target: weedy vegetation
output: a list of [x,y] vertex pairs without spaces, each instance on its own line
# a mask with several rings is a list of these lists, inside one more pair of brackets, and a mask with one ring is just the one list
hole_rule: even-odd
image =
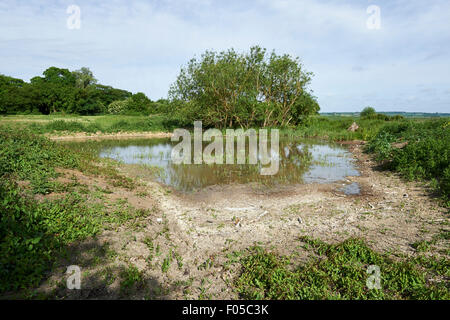
[[[101,166],[93,162],[92,155],[72,151],[45,138],[26,131],[18,132],[4,127],[0,127],[0,235],[0,292],[22,289],[37,285],[59,256],[64,253],[64,249],[68,244],[94,236],[112,224],[123,223],[142,214],[138,209],[114,207],[112,214],[104,214],[108,211],[103,204],[95,204],[87,202],[88,196],[78,188],[60,184],[56,179],[59,175],[55,168],[77,169],[81,171],[103,176],[115,184],[127,188],[133,188],[133,183],[120,175],[113,167],[107,165]],[[40,199],[49,193],[66,192],[65,197]]]
[[[445,279],[449,274],[450,261],[446,259],[438,260],[424,256],[414,259],[394,259],[388,256],[375,252],[361,239],[350,238],[338,244],[329,244],[304,236],[300,239],[304,244],[304,248],[315,255],[307,263],[295,264],[290,257],[282,256],[259,247],[253,247],[244,255],[240,258],[241,272],[234,282],[242,299],[310,299],[314,300],[331,299],[414,299],[450,299],[450,294]],[[377,265],[380,269],[380,289],[369,289],[366,283],[369,276],[367,270],[370,265]]]

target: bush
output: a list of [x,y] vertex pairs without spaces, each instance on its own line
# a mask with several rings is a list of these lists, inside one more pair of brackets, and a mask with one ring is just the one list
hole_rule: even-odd
[[319,106],[314,97],[306,90],[313,74],[305,71],[299,59],[287,55],[267,54],[265,49],[255,46],[247,53],[238,53],[232,49],[218,53],[210,51],[205,52],[198,61],[196,58],[191,59],[186,67],[182,68],[179,75],[169,91],[172,109],[172,113],[177,114],[177,119],[202,120],[205,127],[216,127],[220,128],[233,127],[248,128],[252,126],[273,127],[284,127],[302,122],[309,116],[318,112]]
[[[89,218],[96,212],[92,207],[86,207],[84,199],[72,195],[56,201],[37,201],[33,198],[32,193],[48,193],[54,190],[55,185],[52,181],[57,175],[54,167],[71,168],[78,168],[82,161],[80,155],[43,137],[35,135],[27,131],[19,131],[0,127],[0,283],[0,292],[25,288],[31,285],[36,285],[41,279],[47,269],[65,244],[94,234],[100,229],[101,225],[98,221]],[[30,187],[25,189],[19,186],[15,181],[29,182]]]
[[[450,163],[450,131],[448,128],[448,120],[444,119],[437,120],[429,120],[421,122],[415,122],[409,121],[385,126],[378,133],[368,144],[367,151],[375,154],[378,161],[387,161],[386,165],[389,169],[397,171],[404,177],[410,180],[418,179],[425,180],[436,179],[438,190],[446,200],[450,199],[449,181]],[[407,145],[401,149],[392,147],[393,142],[407,142]]]
[[376,115],[376,112],[374,108],[370,107],[366,107],[361,111],[360,116],[362,118],[368,118],[372,117]]
[[80,164],[81,158],[67,149],[59,146],[55,143],[43,137],[34,134],[26,130],[20,131],[0,127],[0,172],[1,176],[12,175],[22,180],[30,180],[32,189],[37,193],[47,193],[52,191],[52,185],[48,180],[56,175],[54,168],[56,166],[68,168],[72,168],[76,167]]

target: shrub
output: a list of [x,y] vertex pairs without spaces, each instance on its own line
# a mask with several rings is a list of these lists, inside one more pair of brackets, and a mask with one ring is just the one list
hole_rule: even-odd
[[189,61],[186,67],[182,68],[179,75],[169,91],[169,96],[171,101],[172,113],[178,113],[178,119],[202,120],[205,127],[239,127],[248,128],[252,126],[274,127],[278,126],[283,127],[302,122],[309,116],[318,112],[319,106],[314,97],[306,90],[313,74],[306,71],[298,58],[294,58],[288,55],[278,55],[274,52],[267,54],[265,49],[255,46],[247,53],[239,53],[232,49],[221,52],[206,51],[198,61],[195,57]]
[[[437,182],[437,189],[447,201],[450,197],[449,186],[450,158],[450,131],[447,127],[447,119],[440,119],[438,120],[430,120],[419,122],[408,121],[384,126],[372,140],[368,144],[367,151],[375,154],[377,160],[381,161],[386,160],[388,169],[397,171],[404,177],[410,180],[418,179],[425,180],[430,180],[435,179]],[[392,142],[407,142],[407,145],[401,149],[392,147]]]
[[127,110],[128,99],[124,99],[126,100],[120,100],[114,101],[108,105],[107,110],[109,114],[121,114]]
[[63,147],[59,146],[46,138],[33,134],[27,130],[19,131],[7,128],[0,127],[0,176],[12,175],[22,180],[29,180],[33,189],[37,193],[47,193],[52,191],[52,185],[49,179],[56,176],[55,166],[70,168],[76,167],[80,164],[81,158],[76,154]]
[[57,201],[36,201],[30,192],[19,186],[15,181],[30,181],[30,191],[36,193],[48,193],[52,191],[55,185],[51,180],[56,176],[55,167],[76,168],[81,165],[81,156],[43,137],[35,135],[26,130],[20,131],[0,127],[0,283],[0,292],[19,289],[37,284],[65,244],[95,234],[101,227],[100,221],[89,218],[93,215],[97,214],[94,208],[85,206],[85,200],[76,195],[68,196]]
[[370,107],[367,107],[363,109],[360,114],[361,118],[368,118],[372,117],[376,115],[376,112],[374,108]]

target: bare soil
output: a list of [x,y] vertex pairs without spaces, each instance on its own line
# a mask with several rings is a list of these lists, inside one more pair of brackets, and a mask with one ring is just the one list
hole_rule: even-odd
[[[306,261],[309,253],[302,248],[299,236],[306,235],[333,243],[352,237],[365,238],[372,248],[381,252],[392,252],[414,255],[416,250],[411,246],[415,241],[428,240],[448,226],[448,216],[445,209],[439,206],[424,186],[404,181],[394,174],[379,170],[370,157],[362,152],[362,143],[348,145],[357,161],[361,176],[349,177],[345,183],[358,182],[362,192],[358,195],[346,195],[339,190],[344,183],[295,185],[291,186],[267,187],[255,184],[241,185],[213,186],[193,193],[181,193],[153,181],[144,167],[123,164],[120,169],[123,173],[138,180],[141,186],[132,191],[110,186],[100,178],[93,179],[80,173],[76,173],[83,183],[109,188],[112,192],[106,195],[108,200],[127,199],[132,206],[151,210],[151,214],[130,225],[124,225],[104,232],[96,238],[73,246],[67,259],[61,262],[40,290],[57,298],[81,299],[115,299],[119,298],[144,299],[179,299],[190,298],[235,299],[239,297],[231,284],[238,271],[238,265],[226,266],[232,252],[244,250],[256,244],[283,254],[294,254],[299,261]],[[65,288],[65,269],[72,264],[79,265],[83,269],[82,290],[69,290]],[[117,275],[131,265],[135,266],[143,276],[143,280],[129,289],[123,287],[123,277]],[[163,271],[164,259],[171,260],[168,269]],[[152,240],[153,246],[159,250],[149,248],[148,239]],[[177,262],[176,257],[182,257],[182,264]],[[116,252],[109,256],[104,252]]]

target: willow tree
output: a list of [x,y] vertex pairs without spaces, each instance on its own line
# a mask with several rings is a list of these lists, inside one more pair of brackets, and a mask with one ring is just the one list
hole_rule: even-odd
[[306,89],[311,80],[312,73],[304,71],[299,59],[286,55],[278,55],[273,51],[269,56],[264,49],[257,46],[251,48],[249,53],[238,53],[233,49],[217,53],[212,51],[206,51],[199,59],[193,58],[180,72],[175,83],[171,87],[169,94],[173,111],[185,120],[202,120],[205,126],[225,127],[276,126],[286,126],[292,124],[296,124],[306,116],[318,111],[318,104]]

